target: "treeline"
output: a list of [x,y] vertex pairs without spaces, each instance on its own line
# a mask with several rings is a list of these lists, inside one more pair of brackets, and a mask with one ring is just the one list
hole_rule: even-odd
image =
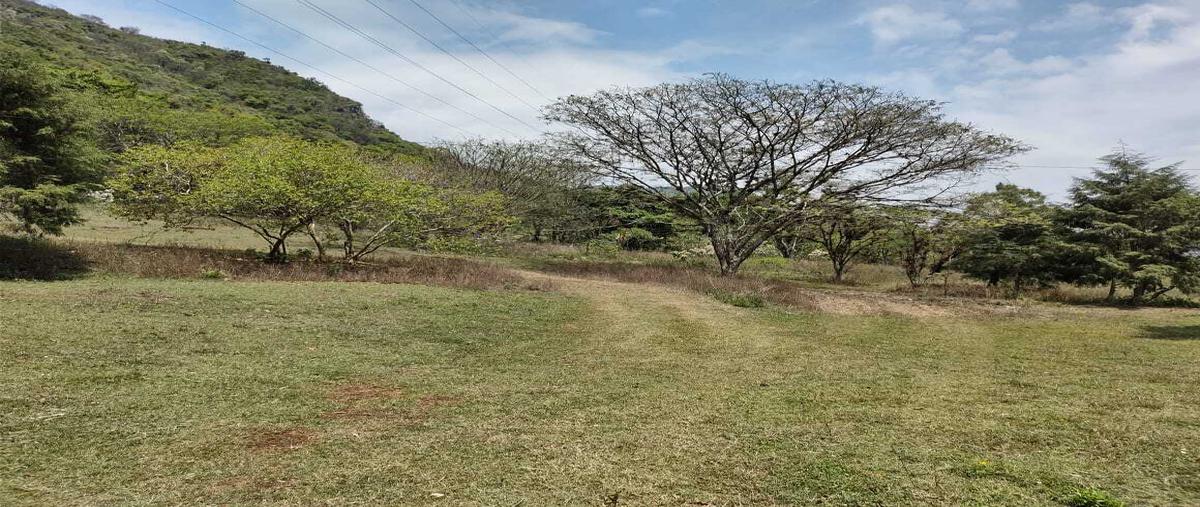
[[112,196],[115,212],[136,220],[158,219],[171,228],[214,218],[249,229],[263,240],[265,261],[287,262],[298,238],[314,247],[317,258],[358,262],[385,247],[477,251],[504,239],[577,243],[603,250],[662,250],[687,258],[710,255],[723,275],[736,274],[744,261],[761,252],[827,257],[838,281],[853,262],[868,261],[902,266],[914,286],[951,269],[1019,294],[1023,289],[1065,283],[1108,286],[1110,300],[1124,287],[1138,304],[1175,290],[1189,294],[1200,286],[1200,197],[1176,166],[1155,168],[1141,155],[1121,151],[1103,159],[1106,167],[1072,186],[1070,203],[1053,206],[1039,193],[1005,184],[989,193],[956,198],[948,190],[1029,148],[1016,140],[945,118],[940,104],[866,86],[824,81],[795,85],[711,75],[689,81],[562,98],[547,108],[545,118],[569,128],[547,139],[529,142],[473,141],[436,146],[413,154],[379,145],[299,135],[253,114],[232,114],[218,107],[196,112],[141,107],[137,88],[96,75],[62,72],[18,53],[0,62],[0,218],[27,235],[56,234],[80,219],[75,205],[90,196]]
[[[1017,295],[1030,288],[1047,288],[1061,283],[1108,287],[1107,299],[1115,302],[1119,289],[1127,289],[1130,303],[1150,302],[1173,290],[1188,294],[1200,289],[1200,195],[1177,165],[1154,167],[1148,157],[1124,149],[1099,159],[1103,166],[1070,187],[1068,203],[1054,204],[1037,191],[1008,184],[998,184],[993,191],[928,202],[910,203],[846,199],[812,199],[797,222],[776,232],[755,254],[822,259],[830,263],[834,282],[841,282],[852,263],[863,262],[899,266],[914,288],[955,271]],[[447,178],[510,196],[517,205],[506,210],[517,218],[516,229],[526,240],[584,244],[594,251],[664,251],[689,260],[714,254],[700,222],[678,211],[687,194],[656,196],[632,184],[602,185],[586,168],[568,163],[550,146],[533,143],[473,142],[440,147],[437,152],[452,161],[441,165]]]

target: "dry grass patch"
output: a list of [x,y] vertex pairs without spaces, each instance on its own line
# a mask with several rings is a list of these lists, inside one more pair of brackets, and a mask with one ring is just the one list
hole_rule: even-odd
[[960,298],[928,297],[921,298],[903,294],[846,289],[810,288],[796,282],[781,279],[743,274],[736,276],[719,276],[704,268],[658,263],[644,264],[592,261],[545,261],[538,264],[539,269],[561,275],[584,278],[594,278],[631,283],[663,285],[714,296],[717,300],[738,306],[754,307],[762,305],[752,303],[759,300],[800,310],[845,315],[893,315],[919,317],[941,317],[957,315],[987,315],[1020,313],[1028,310],[1028,306],[1002,302],[974,301]]
[[259,430],[252,432],[248,438],[247,448],[257,451],[286,451],[298,449],[316,440],[316,432],[307,428],[289,428],[280,430]]
[[68,279],[90,273],[125,275],[148,278],[202,279],[224,279],[258,281],[320,281],[406,283],[477,289],[513,289],[548,290],[552,288],[546,281],[531,281],[512,270],[494,263],[461,258],[417,255],[393,256],[378,262],[350,264],[299,260],[283,264],[264,263],[252,253],[218,249],[180,246],[153,246],[75,241],[55,241],[0,237],[0,278],[45,280]]

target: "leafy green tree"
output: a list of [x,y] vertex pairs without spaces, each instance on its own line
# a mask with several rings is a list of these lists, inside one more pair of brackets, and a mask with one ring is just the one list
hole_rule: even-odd
[[1072,206],[1061,214],[1063,221],[1072,231],[1071,237],[1085,261],[1086,268],[1077,274],[1076,281],[1093,284],[1106,284],[1109,288],[1108,299],[1114,301],[1118,287],[1131,289],[1131,302],[1137,303],[1155,299],[1172,290],[1190,293],[1200,288],[1200,196],[1175,164],[1154,169],[1150,167],[1151,160],[1142,154],[1120,151],[1101,158],[1106,167],[1093,172],[1091,178],[1077,179],[1071,190]]
[[0,218],[11,220],[13,229],[29,234],[60,234],[63,227],[80,222],[76,205],[102,176],[99,152],[92,147],[80,126],[78,117],[64,98],[59,85],[48,72],[22,54],[5,47],[0,47],[4,56],[0,61]]
[[1012,282],[1014,294],[1019,294],[1026,285],[1033,283],[1044,285],[1051,283],[1057,279],[1058,255],[1060,241],[1051,218],[1053,211],[1041,193],[1009,184],[998,184],[993,192],[978,195],[969,199],[963,214],[966,229],[962,254],[952,262],[953,267],[971,277],[983,280],[993,287],[1005,281]]
[[119,210],[132,218],[159,218],[169,225],[182,225],[202,216],[219,218],[253,231],[268,244],[268,259],[283,260],[287,254],[287,240],[294,234],[354,208],[379,183],[380,173],[354,147],[340,142],[315,143],[287,137],[248,138],[227,148],[211,148],[192,143],[182,143],[176,148],[148,145],[128,151],[124,171],[113,182]]
[[482,241],[495,237],[511,225],[513,218],[506,213],[508,204],[505,197],[497,192],[474,192],[456,189],[439,189],[423,184],[397,179],[384,179],[362,194],[356,204],[349,206],[336,216],[336,226],[341,236],[344,261],[357,262],[384,247],[400,247],[458,251],[475,247]]

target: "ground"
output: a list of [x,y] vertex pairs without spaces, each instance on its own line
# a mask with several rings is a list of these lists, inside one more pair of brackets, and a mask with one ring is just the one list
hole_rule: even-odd
[[0,282],[0,404],[0,504],[286,504],[497,505],[960,504],[993,505],[1070,504],[1096,494],[1139,505],[1200,505],[1200,318],[1194,310],[1037,307],[1034,311],[921,313],[829,312],[780,307],[736,308],[700,294],[663,287],[524,272],[554,290],[465,290],[402,284],[143,279],[101,275],[60,282]]

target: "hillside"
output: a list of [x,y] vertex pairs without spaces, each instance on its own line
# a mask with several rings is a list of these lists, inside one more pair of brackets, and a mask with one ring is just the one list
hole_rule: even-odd
[[[0,0],[0,53],[25,52],[64,75],[65,86],[90,96],[82,104],[106,103],[92,106],[106,120],[125,111],[139,121],[174,127],[181,123],[195,124],[197,132],[224,129],[238,131],[277,130],[312,139],[342,139],[403,153],[419,153],[422,147],[399,137],[365,114],[360,103],[333,93],[325,85],[241,52],[139,35],[134,27],[111,28],[97,18],[76,17],[63,10],[20,0]],[[147,119],[149,113],[159,113],[155,119]]]

